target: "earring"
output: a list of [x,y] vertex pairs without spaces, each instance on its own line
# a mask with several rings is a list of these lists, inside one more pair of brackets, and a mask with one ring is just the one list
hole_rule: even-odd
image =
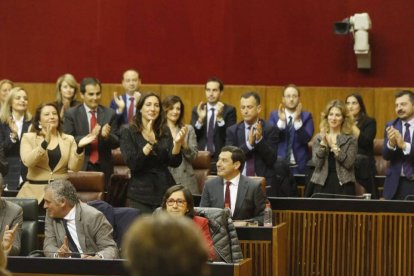
[[41,124],[38,125],[39,129],[43,129],[42,128]]

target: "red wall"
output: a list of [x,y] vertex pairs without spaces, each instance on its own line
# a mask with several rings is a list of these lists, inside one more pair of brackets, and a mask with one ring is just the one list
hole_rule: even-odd
[[[218,75],[228,84],[248,84],[281,85],[293,82],[300,85],[317,86],[414,86],[414,52],[413,48],[414,0],[358,0],[330,1],[306,0],[264,0],[260,1],[216,0],[205,1],[183,0],[176,1],[162,0],[135,1],[127,0],[0,0],[0,77],[25,82],[54,82],[61,73],[71,72],[79,79],[89,75],[98,77],[104,82],[119,82],[123,71],[129,67],[138,68],[145,83],[202,83],[211,75]],[[351,35],[337,37],[333,32],[333,23],[358,12],[369,12],[373,23],[370,39],[373,54],[372,69],[368,71],[357,70]]]

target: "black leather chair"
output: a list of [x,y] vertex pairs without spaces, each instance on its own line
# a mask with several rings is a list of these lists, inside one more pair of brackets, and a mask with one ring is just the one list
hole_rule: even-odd
[[31,252],[37,249],[38,219],[38,204],[36,199],[26,199],[6,197],[4,199],[8,201],[16,204],[22,207],[23,211],[23,221],[21,239],[21,245],[20,256],[28,256],[30,252]]

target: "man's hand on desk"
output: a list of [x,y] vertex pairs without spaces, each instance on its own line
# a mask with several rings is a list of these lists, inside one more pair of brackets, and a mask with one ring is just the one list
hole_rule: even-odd
[[61,247],[58,249],[57,254],[59,258],[67,258],[71,257],[71,253],[72,253],[69,248],[68,239],[66,235],[64,238],[64,241]]

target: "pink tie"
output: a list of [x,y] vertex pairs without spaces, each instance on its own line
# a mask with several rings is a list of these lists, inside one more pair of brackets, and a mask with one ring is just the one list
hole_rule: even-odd
[[128,110],[128,122],[131,122],[133,120],[134,112],[134,106],[135,108],[134,101],[134,97],[130,97],[129,100],[130,100],[130,104]]
[[[96,138],[91,144],[91,150],[90,154],[89,161],[93,164],[97,163],[99,159],[98,146],[98,138]],[[93,110],[89,111],[91,114],[90,125],[91,133],[92,131],[96,125],[97,121],[96,114],[95,116],[96,111],[91,111]]]
[[230,209],[231,207],[230,191],[230,187],[229,189],[231,183],[230,181],[226,181],[226,186],[225,197],[224,204],[226,207],[227,203]]

